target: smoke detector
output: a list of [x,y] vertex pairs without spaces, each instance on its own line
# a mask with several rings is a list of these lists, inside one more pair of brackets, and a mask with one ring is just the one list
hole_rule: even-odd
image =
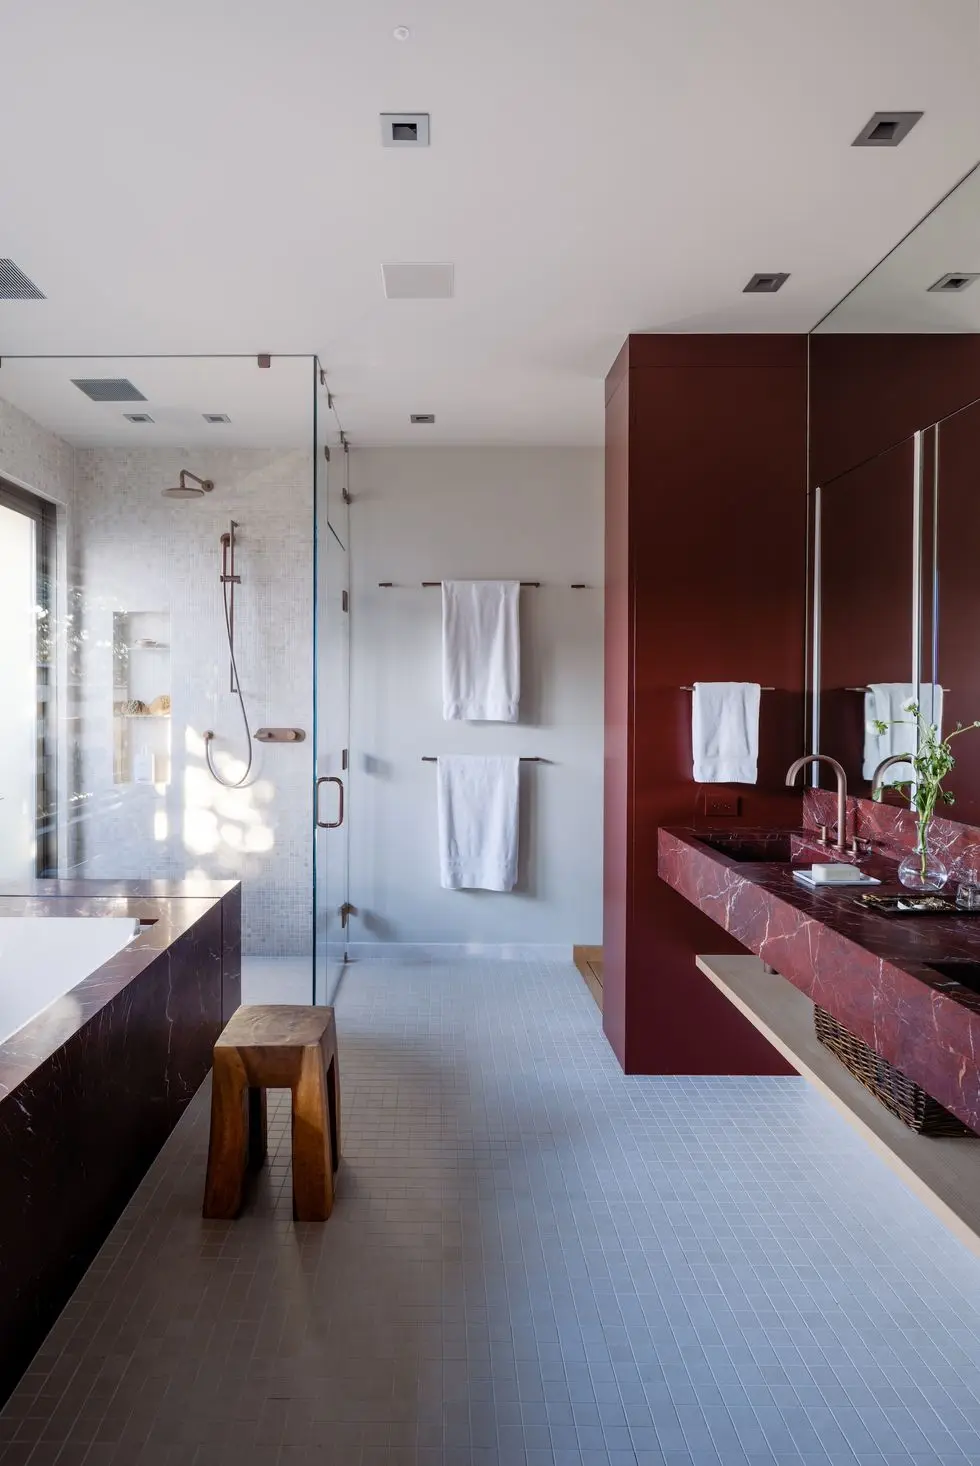
[[429,114],[421,113],[381,113],[380,118],[383,147],[428,147],[430,139],[430,123]]
[[923,111],[902,111],[898,112],[876,112],[865,125],[854,140],[851,146],[860,147],[893,147],[900,144],[923,115]]
[[788,272],[765,272],[754,274],[743,288],[743,293],[774,293],[780,289],[789,277]]
[[980,277],[979,273],[959,272],[950,272],[939,278],[935,283],[928,287],[929,292],[944,293],[960,293],[968,288]]

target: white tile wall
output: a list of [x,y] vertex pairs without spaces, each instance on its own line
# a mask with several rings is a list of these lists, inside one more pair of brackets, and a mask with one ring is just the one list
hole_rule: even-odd
[[[215,762],[243,758],[246,745],[237,699],[231,694],[219,575],[221,535],[231,518],[239,521],[235,648],[252,729],[265,725],[300,726],[312,732],[312,457],[306,451],[236,450],[184,453],[177,450],[82,449],[76,452],[74,563],[69,574],[79,600],[81,697],[78,722],[74,841],[67,861],[76,874],[92,877],[181,877],[191,873],[244,880],[244,951],[269,956],[299,955],[310,950],[312,923],[311,801],[313,740],[297,745],[255,745],[254,777],[245,790],[223,790],[207,775],[202,734],[207,727],[217,731]],[[171,618],[172,780],[167,788],[113,783],[112,615],[117,611],[166,611]],[[206,500],[176,501],[162,498],[161,489],[175,482],[182,467],[215,480],[215,490]]]

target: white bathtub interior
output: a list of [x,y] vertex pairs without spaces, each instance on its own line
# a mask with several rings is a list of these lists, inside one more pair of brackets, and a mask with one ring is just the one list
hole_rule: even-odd
[[0,916],[0,1043],[4,1041],[115,955],[139,934],[139,921],[131,917],[105,916]]

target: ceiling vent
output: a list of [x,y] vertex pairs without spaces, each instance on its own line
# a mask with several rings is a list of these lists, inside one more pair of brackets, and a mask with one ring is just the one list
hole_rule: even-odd
[[155,421],[148,413],[133,413],[124,415],[127,421],[136,424],[151,424]]
[[944,275],[928,288],[929,292],[946,293],[960,293],[968,288],[980,277],[979,273],[959,272],[952,272]]
[[920,111],[908,111],[904,112],[876,112],[862,129],[854,140],[852,146],[861,147],[894,147],[901,143],[924,114]]
[[94,402],[104,403],[146,401],[145,396],[127,379],[108,378],[104,379],[71,379],[74,385]]
[[411,424],[418,425],[435,424],[435,413],[426,413],[424,414],[410,414],[410,420]]
[[37,286],[9,259],[0,259],[0,300],[42,300],[46,298]]
[[421,113],[382,113],[380,116],[383,147],[428,147],[430,134],[429,114]]
[[789,273],[767,272],[754,274],[743,289],[743,293],[774,293],[780,289],[789,277]]
[[226,424],[231,422],[229,414],[219,413],[204,413],[203,417],[205,421],[210,424]]
[[381,265],[384,292],[387,299],[451,299],[454,294],[454,267],[452,263],[434,262],[394,262]]

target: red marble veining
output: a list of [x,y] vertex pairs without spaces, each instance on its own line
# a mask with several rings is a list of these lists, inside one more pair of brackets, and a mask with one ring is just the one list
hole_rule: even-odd
[[[916,815],[906,807],[856,798],[848,798],[848,834],[870,842],[886,854],[896,851],[900,856],[915,848],[917,841]],[[952,868],[960,862],[980,869],[980,828],[936,816],[930,824],[930,847]],[[807,789],[804,794],[803,827],[814,830],[823,824],[833,828],[837,818],[836,793],[820,789]]]
[[[703,842],[708,832],[662,828],[659,833],[659,874],[666,883],[828,1011],[973,1128],[980,1130],[980,994],[931,970],[929,962],[956,959],[980,961],[980,918],[964,916],[896,919],[873,914],[855,903],[855,889],[808,891],[793,879],[791,864],[740,863]],[[861,861],[862,869],[882,880],[881,893],[898,888],[896,862],[877,852]],[[812,841],[802,832],[793,857],[798,866],[814,860]],[[741,842],[760,838],[760,832],[730,830],[711,840]]]

